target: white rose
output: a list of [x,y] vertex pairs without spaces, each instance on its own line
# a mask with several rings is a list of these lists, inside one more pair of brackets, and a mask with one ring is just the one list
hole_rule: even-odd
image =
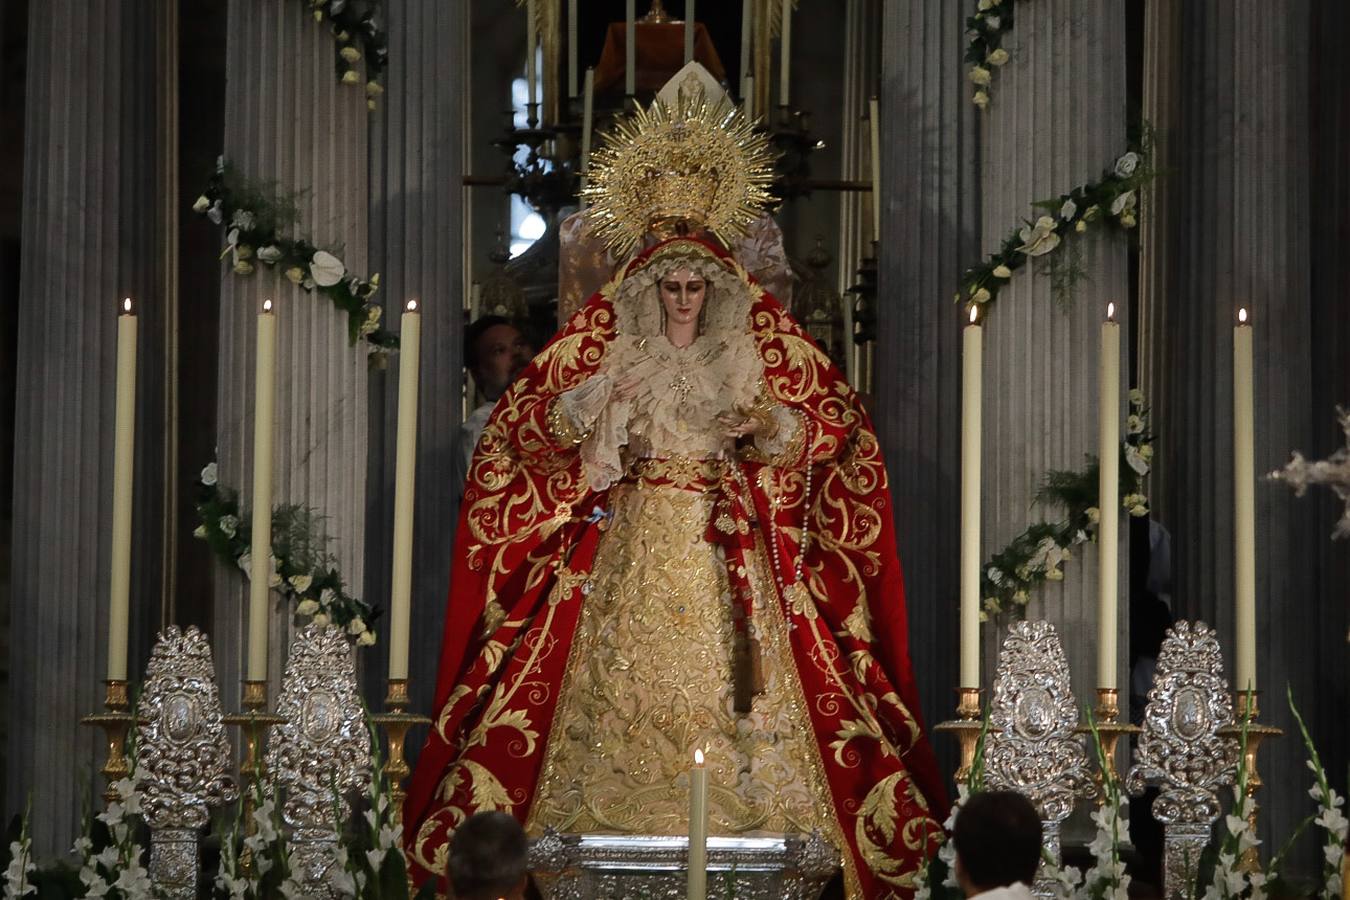
[[383,308],[377,305],[371,305],[367,310],[366,318],[360,327],[359,333],[362,337],[373,332],[378,328],[382,315]]
[[358,635],[366,630],[366,625],[360,616],[356,616],[348,623],[347,628],[348,633],[352,635]]
[[1071,198],[1065,200],[1060,209],[1060,218],[1067,221],[1073,218],[1077,211],[1077,207],[1075,201]]
[[367,630],[360,634],[357,640],[357,644],[364,646],[373,646],[376,642],[376,634],[372,631]]
[[289,581],[294,590],[299,594],[305,593],[312,584],[313,579],[311,574],[292,575]]
[[243,276],[252,274],[254,270],[254,266],[246,260],[241,259],[234,264],[233,269],[234,273]]
[[968,75],[970,81],[975,84],[982,86],[990,84],[991,80],[991,74],[989,70],[980,66],[973,66]]
[[1142,432],[1144,428],[1143,418],[1138,415],[1132,414],[1126,418],[1126,428],[1128,434],[1137,434]]
[[207,486],[213,486],[217,484],[218,474],[217,462],[211,462],[202,469],[200,475],[200,479],[201,483]]
[[384,92],[383,87],[376,81],[372,80],[367,82],[366,87],[366,92],[369,97],[374,97]]
[[1029,601],[1029,594],[1024,590],[1018,590],[1014,592],[1012,599],[1015,604],[1022,606],[1026,606]]
[[340,55],[346,62],[353,63],[360,60],[363,57],[359,50],[351,46],[345,46],[340,51]]
[[218,225],[223,222],[223,208],[221,200],[217,199],[206,212],[207,216],[209,220]]
[[1075,224],[1075,233],[1084,233],[1088,227],[1088,222],[1084,219],[1080,219]]
[[972,102],[980,109],[984,109],[987,108],[989,101],[989,97],[986,91],[982,90],[977,90],[972,98]]
[[1005,265],[998,265],[993,269],[992,274],[996,277],[1002,279],[1009,279],[1012,273],[1011,269]]
[[226,515],[221,518],[219,522],[219,529],[228,537],[234,537],[236,533],[239,522],[238,518],[232,515]]
[[253,229],[256,223],[255,218],[252,213],[246,210],[237,210],[233,215],[230,223],[232,227],[245,231]]
[[1098,523],[1100,520],[1100,509],[1095,506],[1089,508],[1085,511],[1089,521],[1092,523]]
[[1124,212],[1134,208],[1136,201],[1135,190],[1129,190],[1117,196],[1113,201],[1110,208],[1111,215],[1119,216]]
[[274,245],[270,244],[258,249],[256,253],[257,258],[261,261],[268,264],[272,264],[281,258],[282,254],[280,249]]
[[1114,170],[1116,175],[1123,178],[1127,178],[1133,175],[1137,169],[1140,159],[1139,155],[1132,151],[1123,155],[1116,161]]
[[979,0],[977,7],[978,11],[986,11],[994,5],[994,0]]
[[330,617],[324,613],[318,613],[313,616],[311,621],[313,625],[321,627],[326,626],[330,623]]
[[1146,461],[1150,461],[1154,454],[1153,446],[1149,443],[1144,443],[1139,446],[1139,452],[1141,457]]
[[1001,18],[998,16],[988,16],[985,20],[985,26],[990,31],[997,31],[1001,25]]
[[986,571],[986,576],[993,585],[1001,585],[1004,579],[1004,573],[995,566],[991,566]]
[[1131,404],[1138,406],[1143,405],[1145,398],[1141,389],[1135,388],[1129,391],[1129,400]]
[[313,616],[319,609],[319,604],[313,599],[307,598],[299,603],[296,608],[296,612],[300,615],[305,616]]
[[1001,66],[1008,62],[1010,57],[1006,49],[1001,48],[997,48],[986,57],[986,62],[993,66]]
[[332,286],[340,282],[346,272],[345,265],[336,257],[327,251],[319,250],[312,257],[309,268],[310,275],[314,283],[320,286]]
[[1046,579],[1050,581],[1062,581],[1064,578],[1064,572],[1058,568],[1050,568],[1045,573]]
[[211,207],[211,200],[205,195],[200,195],[194,203],[192,207],[193,212],[203,213]]
[[991,293],[987,288],[981,287],[971,294],[971,300],[976,303],[983,303],[988,302],[991,298]]
[[355,70],[347,70],[344,74],[341,80],[344,84],[354,85],[359,83],[360,79]]
[[193,536],[200,539],[203,539],[207,537],[207,530],[205,524],[197,526],[197,527],[193,532]]
[[285,276],[293,283],[298,285],[304,278],[304,272],[300,267],[292,266],[285,271]]
[[1121,215],[1119,221],[1122,226],[1127,229],[1135,227],[1137,224],[1137,219],[1133,211],[1128,211]]
[[330,588],[325,588],[321,593],[319,599],[320,604],[327,609],[337,598],[336,593]]

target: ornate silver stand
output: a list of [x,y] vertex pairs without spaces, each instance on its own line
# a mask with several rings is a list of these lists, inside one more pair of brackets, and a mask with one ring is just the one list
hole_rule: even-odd
[[299,632],[292,644],[276,712],[287,720],[270,729],[266,763],[284,797],[282,820],[292,829],[290,866],[310,898],[337,897],[329,878],[335,861],[339,824],[346,821],[350,811],[344,795],[367,781],[371,767],[371,748],[356,681],[351,645],[339,627],[310,625]]
[[[560,834],[551,830],[531,843],[529,867],[549,900],[625,900],[636,897],[679,899],[686,897],[687,837],[675,836]],[[818,832],[811,835],[787,835],[708,838],[708,897],[734,896],[740,900],[815,900],[841,866],[838,852]]]
[[1161,647],[1155,677],[1148,696],[1144,727],[1127,780],[1128,791],[1140,795],[1151,781],[1159,781],[1163,790],[1153,804],[1154,816],[1165,825],[1163,900],[1191,896],[1201,855],[1210,838],[1211,823],[1221,814],[1217,788],[1233,783],[1237,754],[1235,742],[1221,733],[1233,724],[1233,708],[1223,675],[1222,653],[1214,631],[1204,624],[1181,621],[1169,629]]
[[149,662],[141,707],[142,721],[138,727],[138,765],[145,777],[142,807],[151,832],[150,877],[160,897],[189,899],[196,897],[199,866],[199,829],[208,823],[210,808],[234,800],[238,794],[228,771],[231,749],[226,737],[210,646],[205,636],[193,626],[182,632],[175,625],[160,633]]
[[[1044,621],[1013,622],[1001,650],[994,685],[988,743],[985,753],[985,782],[988,787],[1020,791],[1032,801],[1042,816],[1044,853],[1058,866],[1061,859],[1059,827],[1072,811],[1078,797],[1092,797],[1095,787],[1081,738],[1074,734],[1079,718],[1070,682],[1067,660],[1059,636],[1051,624]],[[1032,891],[1038,896],[1055,896],[1055,882],[1039,875]]]

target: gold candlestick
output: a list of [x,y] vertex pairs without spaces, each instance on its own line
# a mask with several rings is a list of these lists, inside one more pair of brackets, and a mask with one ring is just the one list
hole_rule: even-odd
[[[1093,712],[1093,724],[1101,741],[1106,771],[1094,773],[1098,804],[1102,805],[1107,800],[1103,777],[1108,774],[1112,782],[1119,783],[1120,777],[1116,768],[1116,747],[1121,736],[1141,733],[1142,729],[1130,723],[1119,723],[1119,690],[1114,688],[1098,688],[1097,693],[1097,705]],[[1091,734],[1093,728],[1085,725],[1076,729],[1079,734]]]
[[[267,712],[268,700],[268,684],[266,680],[244,680],[241,704],[244,712],[224,717],[225,724],[240,726],[244,744],[244,757],[240,769],[240,782],[246,833],[250,835],[257,829],[253,818],[255,786],[262,784],[265,772],[263,753],[265,738],[264,728],[287,721],[285,717]],[[246,869],[251,863],[246,851],[241,860]]]
[[956,710],[956,719],[944,722],[936,726],[936,731],[954,733],[958,739],[961,757],[961,764],[953,777],[958,785],[966,782],[972,770],[977,743],[982,729],[980,688],[957,688],[958,702]]
[[[1265,739],[1282,736],[1283,731],[1278,728],[1258,724],[1259,708],[1258,691],[1249,691],[1236,694],[1234,704],[1236,719],[1235,724],[1223,727],[1217,732],[1221,736],[1240,742],[1245,728],[1246,742],[1244,757],[1241,762],[1247,774],[1245,793],[1249,800],[1248,823],[1254,835],[1257,831],[1259,806],[1255,800],[1256,793],[1263,783],[1258,771],[1257,762],[1260,746]],[[1256,846],[1244,851],[1239,862],[1240,869],[1249,872],[1260,870],[1260,860]]]
[[431,723],[430,718],[406,712],[409,702],[407,679],[389,679],[387,683],[386,712],[372,717],[373,722],[385,729],[387,736],[388,750],[383,770],[389,785],[393,822],[401,822],[403,817],[403,806],[406,796],[401,783],[412,773],[404,757],[404,744],[407,733],[414,726]]
[[130,759],[125,755],[125,744],[128,731],[137,721],[137,717],[129,712],[130,707],[127,680],[105,680],[105,699],[104,704],[106,712],[88,715],[81,719],[82,724],[101,727],[104,732],[108,756],[101,772],[108,784],[103,795],[105,802],[112,803],[119,798],[112,784],[131,775]]

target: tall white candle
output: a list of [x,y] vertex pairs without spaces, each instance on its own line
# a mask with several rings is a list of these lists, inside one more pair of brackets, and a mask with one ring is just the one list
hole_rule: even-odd
[[[593,129],[594,85],[594,67],[588,67],[585,74],[583,108],[583,115],[580,164],[581,174],[580,186],[584,190],[586,184]],[[579,208],[585,209],[585,198],[579,201]]]
[[707,846],[708,810],[707,805],[708,775],[702,750],[698,748],[694,755],[694,764],[690,771],[690,807],[687,894],[688,900],[705,900],[707,875]]
[[976,688],[980,687],[979,648],[980,572],[980,529],[982,390],[982,327],[978,322],[979,308],[972,304],[970,311],[970,324],[965,327],[963,338],[961,481],[960,606],[960,660],[959,687]]
[[107,674],[108,680],[123,681],[127,679],[127,653],[129,622],[129,591],[134,463],[136,374],[138,322],[132,311],[132,300],[126,297],[118,317],[117,340],[113,482],[113,508]]
[[880,243],[880,236],[882,201],[881,192],[881,168],[879,126],[879,99],[873,96],[869,101],[869,116],[870,158],[872,181],[872,214],[873,240]]
[[694,44],[696,21],[695,0],[686,0],[686,8],[683,32],[684,42],[683,60],[686,65],[694,59]]
[[1099,557],[1097,645],[1098,649],[1097,686],[1103,689],[1117,689],[1118,579],[1119,483],[1120,427],[1120,326],[1114,320],[1114,303],[1108,304],[1107,317],[1101,327],[1100,344],[1098,413],[1099,499],[1098,549]]
[[417,300],[410,300],[400,320],[399,368],[393,550],[389,637],[390,645],[389,680],[407,679],[408,675],[412,541],[413,537],[414,496],[420,352],[420,313]]
[[742,20],[740,50],[740,63],[739,82],[741,86],[743,98],[749,95],[747,78],[750,78],[753,22],[753,10],[754,0],[742,0]]
[[276,321],[270,300],[265,300],[256,322],[255,401],[251,546],[250,594],[249,598],[247,680],[266,681],[268,666],[268,611],[270,592],[272,470],[275,386]]
[[526,12],[527,62],[526,70],[528,99],[527,114],[531,116],[535,114],[534,105],[537,101],[537,83],[536,61],[537,33],[535,25],[536,21],[536,0],[527,0]]
[[636,54],[635,37],[636,19],[635,0],[626,0],[625,39],[625,94],[632,97],[636,92]]
[[782,0],[780,52],[780,105],[787,108],[790,104],[790,66],[791,42],[792,0]]
[[1256,593],[1255,550],[1255,500],[1253,366],[1253,331],[1245,308],[1239,311],[1239,321],[1233,332],[1234,406],[1234,485],[1236,636],[1235,687],[1240,693],[1256,689],[1255,613]]
[[580,0],[568,0],[568,98],[575,98],[578,94],[578,26],[577,13]]

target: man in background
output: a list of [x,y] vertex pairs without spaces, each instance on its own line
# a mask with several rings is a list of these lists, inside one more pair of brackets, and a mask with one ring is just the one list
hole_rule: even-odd
[[465,365],[483,402],[464,420],[460,437],[460,471],[457,483],[462,486],[477,442],[497,401],[533,358],[533,347],[521,331],[506,317],[495,315],[485,315],[471,323],[465,332],[464,347]]

